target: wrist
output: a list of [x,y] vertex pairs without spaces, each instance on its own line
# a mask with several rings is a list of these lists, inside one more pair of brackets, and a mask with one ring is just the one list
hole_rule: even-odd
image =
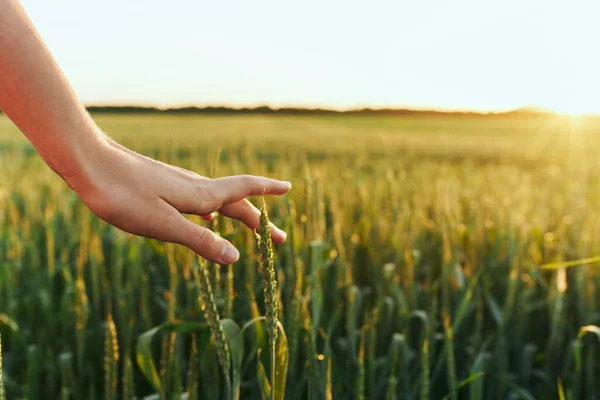
[[45,144],[37,150],[50,168],[54,171],[77,193],[86,190],[90,186],[94,172],[103,161],[110,146],[106,136],[91,120],[65,130],[59,135],[51,135],[56,139],[50,144]]

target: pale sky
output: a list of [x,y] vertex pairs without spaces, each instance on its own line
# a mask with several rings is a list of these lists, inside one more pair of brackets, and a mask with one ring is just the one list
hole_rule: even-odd
[[600,112],[600,1],[507,0],[487,1],[480,0],[340,1],[310,0],[296,1],[102,0],[22,0],[23,5],[83,101],[88,104],[138,104],[164,106],[199,105],[253,106],[258,105],[345,108],[366,107],[403,107],[481,110],[502,110],[528,105],[536,105],[560,111]]

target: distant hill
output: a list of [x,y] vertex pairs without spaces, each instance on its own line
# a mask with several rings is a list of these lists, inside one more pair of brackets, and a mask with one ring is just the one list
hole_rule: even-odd
[[162,109],[153,107],[131,106],[88,106],[87,108],[90,113],[109,113],[138,114],[142,113],[147,114],[153,113],[160,114],[262,114],[285,115],[352,115],[395,116],[497,116],[505,115],[527,116],[551,114],[551,112],[539,108],[531,107],[525,107],[505,112],[500,112],[491,113],[426,110],[402,109],[375,109],[367,108],[341,111],[328,109],[310,108],[273,108],[266,106],[261,106],[252,108],[210,107],[192,107],[170,108]]

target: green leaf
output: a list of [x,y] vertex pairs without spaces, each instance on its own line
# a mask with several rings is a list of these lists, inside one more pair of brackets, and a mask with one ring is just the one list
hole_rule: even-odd
[[[489,352],[482,350],[478,354],[470,370],[471,376],[478,376],[482,375],[486,365],[485,366],[486,362],[489,357]],[[471,385],[470,386],[470,399],[474,400],[478,400],[483,399],[484,387],[484,380],[478,380]]]
[[557,383],[557,387],[559,398],[559,400],[566,400],[566,397],[564,391],[563,385],[561,379],[558,379]]
[[277,341],[276,354],[276,362],[274,400],[283,400],[284,398],[287,374],[289,363],[289,351],[287,337],[282,325],[278,320],[278,326],[280,334]]
[[319,241],[313,241],[311,244],[311,262],[310,266],[311,270],[310,275],[310,294],[312,325],[312,333],[313,339],[316,339],[317,333],[320,326],[320,322],[323,306],[323,290],[321,272],[322,260],[324,248],[323,242]]
[[254,327],[254,335],[251,341],[251,347],[249,351],[250,356],[246,360],[243,364],[242,371],[246,371],[252,361],[254,356],[259,348],[267,348],[268,342],[267,338],[266,329],[259,329],[257,326],[259,322],[266,323],[266,316],[259,316],[254,318],[248,322],[242,327],[241,332],[243,336],[249,328]]
[[583,259],[568,261],[545,264],[540,267],[541,269],[550,270],[554,270],[563,268],[567,268],[577,266],[591,264],[595,263],[600,262],[600,255]]
[[242,335],[246,330],[260,321],[266,321],[266,317],[264,316],[258,316],[260,317],[256,317],[249,321],[242,327],[241,331]]
[[510,388],[517,394],[518,398],[525,400],[536,400],[534,396],[527,390],[520,386],[503,378],[504,383]]
[[[250,354],[254,354],[258,348],[266,348],[268,341],[266,329],[260,329],[256,326],[258,321],[265,321],[266,317],[260,315],[259,307],[253,294],[249,288],[249,293],[251,300],[251,316],[254,318],[243,326],[242,331],[243,333],[252,326],[255,326],[254,333],[252,349]],[[248,359],[248,364],[252,359]]]
[[358,348],[357,341],[360,334],[360,330],[358,327],[358,322],[360,318],[360,311],[362,300],[362,294],[359,288],[353,285],[347,290],[346,319],[346,329],[348,333],[350,343],[351,355],[355,362],[358,362],[357,355]]
[[469,377],[462,381],[457,384],[455,391],[450,393],[441,400],[446,400],[450,399],[453,395],[453,394],[458,392],[461,389],[466,386],[470,383],[478,379],[484,375],[484,372],[479,372],[469,376]]
[[271,391],[271,387],[269,383],[269,379],[267,375],[264,367],[260,359],[261,348],[259,349],[257,359],[257,375],[259,383],[261,394],[263,400],[272,400],[270,395]]
[[470,281],[467,290],[465,291],[459,306],[456,311],[452,328],[454,332],[458,331],[464,318],[467,314],[473,307],[473,302],[472,300],[473,292],[484,270],[480,270]]
[[488,293],[485,294],[485,299],[489,309],[495,321],[499,327],[502,326],[502,321],[503,317],[502,315],[502,311],[494,297]]
[[429,334],[429,318],[426,312],[421,310],[414,310],[416,311],[412,311],[409,315],[409,319],[415,319],[421,322],[422,327],[423,331],[421,338],[427,338]]
[[220,321],[220,323],[227,337],[228,342],[231,355],[233,375],[233,398],[238,399],[239,397],[239,391],[241,380],[241,375],[242,361],[244,353],[244,344],[242,334],[242,332],[237,324],[230,319],[224,319]]
[[[284,399],[287,374],[289,363],[289,353],[287,337],[282,325],[278,320],[278,329],[280,334],[276,346],[275,375],[275,383],[273,399],[272,400],[282,400]],[[258,378],[263,400],[271,400],[271,387],[268,376],[260,358],[260,355],[263,349],[258,349],[257,364],[258,362]],[[252,323],[260,322],[257,320]]]
[[576,370],[581,372],[581,349],[582,345],[581,343],[584,336],[588,333],[595,334],[600,342],[600,327],[593,325],[589,325],[581,328],[579,332],[578,337],[576,344],[575,351],[575,356]]
[[146,378],[158,392],[162,393],[162,387],[152,355],[152,342],[155,336],[159,334],[170,333],[186,333],[200,331],[207,328],[206,323],[194,322],[187,322],[175,321],[157,326],[144,333],[139,337],[136,349],[136,360],[140,369]]
[[6,326],[14,333],[18,332],[19,330],[18,324],[11,318],[9,317],[5,314],[0,314],[0,326]]

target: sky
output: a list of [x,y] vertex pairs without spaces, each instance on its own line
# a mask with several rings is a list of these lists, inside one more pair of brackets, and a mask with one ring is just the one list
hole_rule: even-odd
[[502,0],[337,1],[315,0],[291,1],[113,0],[20,0],[81,99],[87,104],[134,104],[164,107],[193,105],[325,107],[339,109],[374,107],[458,110],[497,111],[532,105],[557,111],[579,113],[600,112],[600,1]]

